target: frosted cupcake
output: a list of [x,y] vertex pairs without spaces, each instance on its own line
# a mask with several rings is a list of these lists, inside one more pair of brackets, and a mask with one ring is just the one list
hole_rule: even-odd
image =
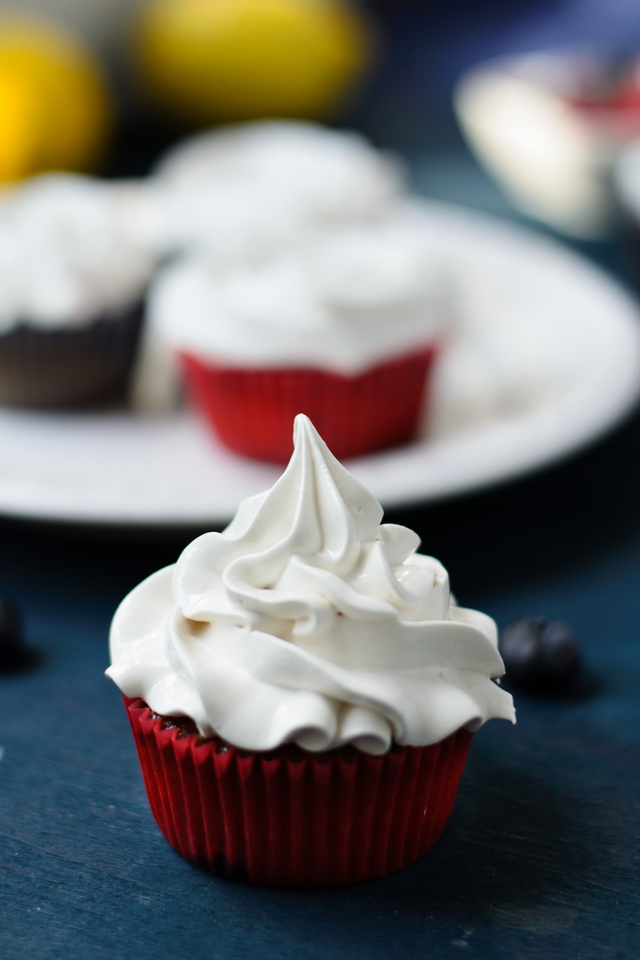
[[338,457],[351,457],[411,440],[422,415],[444,307],[443,277],[433,254],[433,239],[426,228],[398,210],[374,221],[323,230],[272,258],[240,266],[224,266],[213,256],[191,257],[167,269],[152,289],[149,304],[149,329],[182,359],[188,395],[228,447],[247,456],[284,463],[290,457],[293,419],[299,411],[309,415]]
[[349,883],[385,875],[417,860],[437,840],[450,813],[473,731],[492,716],[514,721],[512,698],[493,681],[503,673],[494,622],[484,614],[452,605],[446,571],[436,559],[415,553],[420,539],[407,528],[383,523],[381,506],[334,458],[303,415],[296,420],[295,454],[273,489],[245,501],[225,532],[205,534],[186,548],[175,566],[158,571],[133,590],[120,606],[112,623],[110,676],[123,692],[153,813],[168,842],[185,857],[217,873],[269,885],[308,887]]
[[297,240],[306,230],[376,215],[403,187],[402,169],[396,160],[372,147],[361,135],[298,121],[260,121],[204,133],[182,143],[168,154],[149,183],[149,201],[155,212],[154,240],[162,253],[207,248],[212,255],[227,263],[271,253]]
[[63,407],[95,403],[122,396],[132,362],[142,317],[142,297],[155,265],[155,255],[130,239],[128,191],[135,188],[71,174],[37,176],[6,195],[0,204],[0,403],[44,407]]

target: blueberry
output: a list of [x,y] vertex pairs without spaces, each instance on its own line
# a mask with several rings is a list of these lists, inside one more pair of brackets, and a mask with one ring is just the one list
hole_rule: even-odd
[[0,599],[0,670],[12,670],[26,665],[31,656],[24,645],[21,618],[15,605],[6,599]]
[[528,689],[541,691],[554,689],[567,682],[578,670],[580,659],[579,644],[571,628],[563,621],[548,622],[545,618],[525,618],[509,625],[502,632],[499,646],[505,665],[507,678],[517,685]]

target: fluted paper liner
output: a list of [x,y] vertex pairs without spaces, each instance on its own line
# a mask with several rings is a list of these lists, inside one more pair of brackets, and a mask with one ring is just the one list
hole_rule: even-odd
[[216,738],[206,740],[182,731],[151,712],[142,699],[123,697],[135,739],[151,810],[165,838],[183,857],[219,875],[265,885],[304,888],[349,884],[387,875],[415,862],[431,848],[442,832],[451,811],[472,735],[462,728],[439,743],[425,747],[395,747],[383,756],[373,757],[349,746],[321,754],[311,754],[291,744],[266,753],[239,750]]
[[241,369],[214,365],[189,355],[182,356],[187,392],[194,406],[202,413],[226,446],[244,455],[274,462],[287,463],[292,453],[293,422],[297,414],[304,413],[310,418],[334,455],[339,459],[363,455],[371,451],[405,443],[413,438],[424,409],[429,375],[436,352],[432,346],[374,367],[352,376],[313,369]]
[[43,328],[24,322],[0,336],[0,404],[47,408],[68,408],[123,399],[132,366],[142,320],[142,302],[105,313],[86,325]]

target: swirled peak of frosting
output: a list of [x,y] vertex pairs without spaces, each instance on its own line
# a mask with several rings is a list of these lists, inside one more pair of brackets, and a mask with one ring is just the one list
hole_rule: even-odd
[[157,205],[158,244],[166,249],[204,247],[227,262],[239,257],[262,255],[294,241],[307,228],[329,222],[342,222],[375,214],[402,190],[404,177],[398,161],[374,148],[359,133],[335,130],[308,122],[280,120],[241,124],[199,134],[173,149],[160,165],[153,180]]
[[486,615],[451,605],[447,572],[437,560],[416,553],[420,538],[406,527],[381,523],[382,509],[373,496],[335,460],[306,417],[299,415],[294,428],[295,449],[290,464],[271,490],[244,501],[225,532],[204,534],[186,548],[175,566],[159,571],[137,587],[120,605],[111,628],[112,665],[107,672],[127,696],[140,696],[159,714],[191,716],[203,735],[217,734],[238,747],[264,751],[290,741],[317,752],[349,743],[371,754],[384,753],[392,743],[422,745],[437,742],[461,727],[473,730],[492,716],[514,720],[512,699],[492,680],[503,673],[493,621]]

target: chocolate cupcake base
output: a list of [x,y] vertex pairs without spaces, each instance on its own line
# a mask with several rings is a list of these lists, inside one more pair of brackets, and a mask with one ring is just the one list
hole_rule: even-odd
[[142,302],[103,314],[91,323],[77,327],[43,329],[25,321],[0,337],[0,404],[36,408],[72,408],[95,405],[124,398],[142,321]]

